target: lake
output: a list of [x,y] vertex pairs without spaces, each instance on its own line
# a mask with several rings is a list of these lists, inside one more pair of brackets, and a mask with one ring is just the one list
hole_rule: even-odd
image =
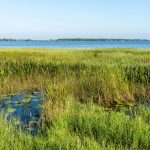
[[82,48],[101,48],[139,48],[150,49],[150,41],[0,41],[0,48]]

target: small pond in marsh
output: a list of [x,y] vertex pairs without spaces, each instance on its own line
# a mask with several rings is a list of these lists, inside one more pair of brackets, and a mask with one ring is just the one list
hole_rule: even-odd
[[44,123],[44,119],[42,116],[42,105],[45,99],[45,95],[39,92],[34,92],[30,95],[24,93],[19,95],[15,95],[3,96],[1,100],[0,101],[0,111],[3,116],[4,114],[8,121],[11,121],[13,117],[14,118],[17,118],[19,121],[18,127],[19,127],[24,131],[33,135],[35,135],[39,132],[41,132],[43,121]]

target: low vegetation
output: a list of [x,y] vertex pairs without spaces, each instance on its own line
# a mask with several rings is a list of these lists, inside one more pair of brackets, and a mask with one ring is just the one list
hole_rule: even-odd
[[[84,50],[63,50],[19,49],[0,49],[0,94],[1,98],[5,95],[11,95],[24,92],[29,93],[39,91],[45,94],[46,100],[42,107],[43,109],[43,115],[46,119],[45,126],[43,133],[36,136],[33,136],[25,133],[14,126],[17,121],[10,122],[6,121],[5,117],[1,115],[0,120],[0,149],[54,149],[90,149],[88,150],[95,149],[109,150],[118,149],[150,149],[150,110],[149,106],[150,96],[150,50],[122,49],[106,49]],[[8,111],[12,111],[10,107]]]

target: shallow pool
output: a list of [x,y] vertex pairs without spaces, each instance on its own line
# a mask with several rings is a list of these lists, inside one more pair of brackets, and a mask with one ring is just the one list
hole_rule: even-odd
[[3,96],[2,100],[0,100],[0,110],[1,114],[5,115],[5,116],[9,122],[10,121],[14,118],[18,118],[16,119],[19,120],[18,128],[19,126],[23,131],[28,132],[34,135],[41,131],[44,119],[42,116],[42,112],[43,112],[42,108],[42,104],[44,103],[45,98],[44,94],[43,94],[39,92],[33,92],[32,94],[28,94],[22,93],[24,94],[15,95]]

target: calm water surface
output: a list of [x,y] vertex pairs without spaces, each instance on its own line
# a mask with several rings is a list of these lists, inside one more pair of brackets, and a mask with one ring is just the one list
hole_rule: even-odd
[[9,121],[13,118],[17,118],[20,122],[19,121],[18,127],[21,127],[23,130],[24,131],[32,134],[35,135],[39,132],[41,131],[43,120],[44,119],[42,116],[42,105],[44,101],[45,97],[42,93],[38,92],[35,92],[31,94],[33,95],[28,95],[24,93],[22,94],[17,95],[3,96],[2,100],[0,100],[0,115],[6,115],[7,120]]
[[110,41],[0,41],[0,48],[139,48],[150,49],[150,41],[114,41],[116,42]]

